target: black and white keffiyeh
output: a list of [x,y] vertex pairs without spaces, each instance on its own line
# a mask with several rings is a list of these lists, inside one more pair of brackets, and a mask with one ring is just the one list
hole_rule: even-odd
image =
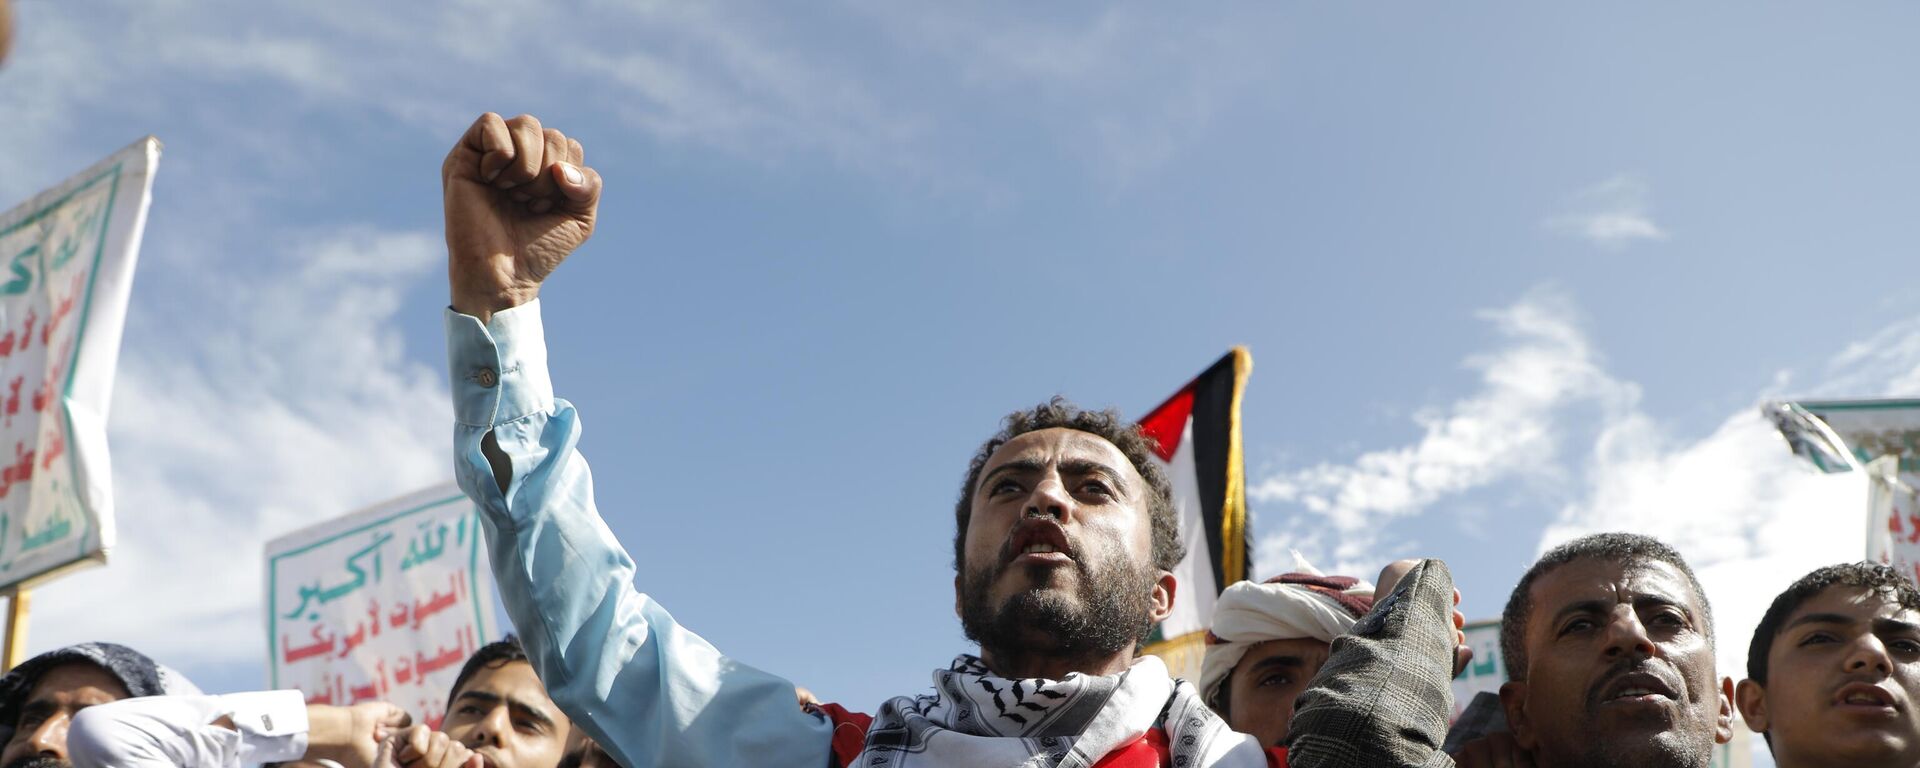
[[992,674],[976,656],[962,655],[947,669],[934,672],[934,693],[917,697],[896,697],[883,705],[870,726],[863,751],[854,764],[866,768],[1087,768],[1114,750],[1136,742],[1157,725],[1166,731],[1174,765],[1213,768],[1265,768],[1266,754],[1253,737],[1234,732],[1202,703],[1192,684],[1172,678],[1160,658],[1141,656],[1126,671],[1110,676],[1069,675],[1061,680],[1001,678]]

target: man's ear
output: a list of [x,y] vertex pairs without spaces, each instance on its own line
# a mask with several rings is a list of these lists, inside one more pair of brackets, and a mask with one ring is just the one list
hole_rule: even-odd
[[1734,683],[1730,677],[1721,677],[1719,689],[1719,704],[1716,721],[1716,744],[1725,744],[1731,741],[1733,734],[1732,726],[1734,694]]
[[1160,571],[1153,590],[1153,603],[1151,617],[1153,622],[1158,623],[1171,614],[1177,590],[1177,578],[1169,571]]
[[1537,748],[1537,738],[1532,726],[1528,709],[1528,684],[1524,682],[1510,682],[1502,684],[1499,692],[1500,700],[1508,722],[1508,727],[1516,744],[1526,751],[1531,752]]
[[1738,708],[1748,729],[1756,733],[1764,733],[1769,729],[1770,725],[1766,699],[1766,692],[1763,685],[1751,679],[1745,679],[1739,682],[1735,690]]

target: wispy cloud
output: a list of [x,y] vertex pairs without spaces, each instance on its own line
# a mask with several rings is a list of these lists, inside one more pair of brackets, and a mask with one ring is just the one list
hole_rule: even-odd
[[1550,218],[1544,223],[1548,229],[1580,238],[1605,248],[1620,248],[1638,241],[1659,241],[1669,238],[1669,233],[1651,218],[1648,184],[1636,175],[1620,174],[1581,191],[1577,196],[1573,210]]
[[[1641,407],[1639,386],[1609,374],[1572,316],[1571,303],[1562,295],[1537,293],[1504,310],[1487,313],[1508,340],[1505,346],[1473,363],[1482,371],[1480,389],[1420,419],[1422,436],[1410,445],[1369,451],[1351,462],[1278,472],[1250,490],[1274,518],[1292,516],[1289,526],[1262,539],[1260,555],[1275,563],[1289,546],[1328,560],[1347,572],[1370,572],[1408,542],[1392,525],[1481,494],[1524,493],[1535,499],[1545,486],[1557,511],[1540,532],[1536,552],[1593,531],[1631,531],[1658,537],[1679,549],[1697,571],[1712,601],[1720,632],[1719,665],[1723,674],[1743,675],[1747,637],[1775,593],[1814,567],[1859,558],[1864,552],[1865,485],[1859,477],[1817,474],[1793,456],[1756,406],[1777,393],[1781,382],[1756,382],[1752,404],[1736,409],[1704,437],[1679,435]],[[1831,396],[1865,396],[1907,391],[1920,377],[1920,318],[1913,318],[1841,350],[1804,390]]]
[[[1410,445],[1366,452],[1349,463],[1327,463],[1273,475],[1249,490],[1256,501],[1298,505],[1311,520],[1293,519],[1287,536],[1270,538],[1273,547],[1291,546],[1313,551],[1345,572],[1359,568],[1359,561],[1374,556],[1381,525],[1394,518],[1416,514],[1438,500],[1552,466],[1560,451],[1560,422],[1565,411],[1578,404],[1598,404],[1605,413],[1629,413],[1639,398],[1638,388],[1610,377],[1574,319],[1569,301],[1558,292],[1538,291],[1508,308],[1482,313],[1510,343],[1499,351],[1466,361],[1480,373],[1480,389],[1463,399],[1416,417],[1422,436]],[[1325,528],[1334,534],[1332,542],[1322,541]],[[1262,550],[1261,556],[1281,554]]]
[[[284,256],[306,266],[291,274],[233,277],[190,298],[197,310],[131,318],[112,410],[110,429],[120,540],[110,568],[82,571],[38,590],[31,641],[36,650],[91,639],[117,639],[184,667],[263,658],[265,647],[259,630],[260,576],[256,565],[266,539],[446,478],[447,395],[436,370],[408,359],[393,326],[405,289],[442,259],[438,237],[423,233],[365,231],[310,239],[287,247]],[[208,563],[231,563],[243,566],[209,570]]]

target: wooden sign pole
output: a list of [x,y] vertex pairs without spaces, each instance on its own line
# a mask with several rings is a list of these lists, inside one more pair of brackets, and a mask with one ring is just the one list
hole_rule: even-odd
[[4,649],[0,653],[0,663],[4,663],[4,669],[10,670],[25,660],[28,620],[31,599],[30,590],[24,587],[14,587],[4,593],[8,600],[7,617],[4,641]]

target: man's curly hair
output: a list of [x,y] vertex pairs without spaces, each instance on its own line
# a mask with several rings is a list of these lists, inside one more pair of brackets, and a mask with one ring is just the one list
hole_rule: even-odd
[[1157,443],[1114,409],[1095,411],[1083,410],[1063,397],[1055,396],[1047,402],[1006,416],[1000,430],[980,447],[970,462],[955,510],[954,564],[956,571],[964,573],[965,540],[969,529],[971,507],[982,471],[992,454],[1011,439],[1030,432],[1053,428],[1066,428],[1095,435],[1114,445],[1130,462],[1147,484],[1147,509],[1150,517],[1153,567],[1161,571],[1171,571],[1186,555],[1179,535],[1170,482],[1153,456]]

